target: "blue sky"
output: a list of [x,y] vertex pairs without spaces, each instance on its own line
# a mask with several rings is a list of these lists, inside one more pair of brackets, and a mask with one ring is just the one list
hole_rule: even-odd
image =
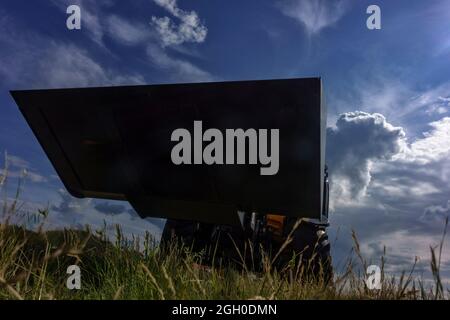
[[[159,220],[140,221],[125,203],[73,199],[67,193],[8,93],[10,89],[45,88],[154,83],[162,83],[322,76],[328,109],[328,161],[332,177],[332,235],[338,238],[333,247],[335,263],[340,264],[351,248],[350,231],[354,228],[360,237],[363,254],[374,259],[378,258],[385,244],[388,248],[388,266],[393,272],[410,267],[416,255],[421,258],[420,269],[428,264],[429,248],[440,240],[444,219],[450,212],[450,4],[446,1],[372,1],[254,0],[238,1],[210,0],[56,1],[4,0],[0,5],[0,150],[9,154],[10,192],[22,169],[26,168],[28,173],[22,197],[26,207],[50,205],[50,222],[52,226],[112,223],[121,223],[127,232],[141,233],[144,229],[159,235],[163,222]],[[66,27],[66,7],[71,4],[80,4],[82,29],[69,31]],[[381,8],[382,30],[368,30],[366,8],[375,3]],[[444,274],[450,277],[450,250],[446,247],[442,261]]]

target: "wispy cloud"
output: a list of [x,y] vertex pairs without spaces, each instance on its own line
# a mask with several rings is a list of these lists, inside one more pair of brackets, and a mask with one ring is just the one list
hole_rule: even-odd
[[98,202],[94,207],[96,211],[103,213],[107,215],[116,215],[120,214],[125,213],[125,206],[121,204],[118,204],[106,202]]
[[0,62],[0,74],[4,78],[3,82],[11,86],[17,86],[31,88],[48,88],[105,85],[130,84],[137,84],[145,82],[143,76],[137,73],[127,74],[105,66],[95,59],[88,51],[73,44],[69,44],[32,32],[22,33],[16,30],[21,28],[12,23],[0,25],[4,31],[0,35],[0,54],[2,58]]
[[166,71],[166,74],[170,75],[170,79],[173,81],[195,81],[212,81],[215,79],[209,72],[205,71],[191,63],[185,60],[171,57],[164,49],[156,45],[149,45],[146,52],[157,68],[161,69]]
[[[165,45],[154,25],[146,21],[130,20],[118,14],[112,14],[107,11],[90,18],[90,14],[112,4],[108,1],[97,2],[85,0],[74,2],[82,5],[82,28],[87,31],[85,35],[100,46],[83,46],[61,39],[51,38],[35,31],[9,18],[7,14],[0,14],[0,27],[3,31],[0,35],[0,74],[2,85],[10,87],[32,88],[79,87],[145,83],[143,70],[128,72],[109,62],[112,58],[116,63],[118,58],[107,40],[114,40],[117,44],[130,47],[133,57],[142,54],[137,59],[142,64],[142,57],[150,60],[148,71],[162,70],[161,78],[172,81],[207,81],[213,78],[210,74],[182,57],[186,54],[182,47],[185,42],[203,42],[207,34],[202,35],[204,26],[195,27],[198,15],[191,12],[169,10],[180,23],[174,31],[179,32],[179,39],[172,45]],[[29,181],[46,183],[39,185],[38,199],[53,198],[49,220],[51,227],[73,226],[78,227],[88,224],[98,226],[105,220],[109,223],[120,224],[128,234],[142,234],[146,231],[151,231],[156,237],[160,235],[163,223],[161,219],[141,219],[136,217],[135,212],[128,208],[128,204],[112,204],[108,202],[97,203],[88,199],[76,199],[63,190],[56,194],[57,188],[22,158],[10,156],[11,161],[8,170],[9,178],[19,178],[26,170]],[[100,47],[107,50],[111,55],[91,49]],[[61,1],[58,5],[65,9]]]
[[21,179],[26,179],[34,183],[41,183],[46,182],[49,180],[39,173],[29,162],[22,158],[14,155],[7,154],[5,158],[6,163],[4,164],[4,168],[0,168],[0,182],[3,181],[3,177]]
[[[377,236],[366,239],[361,245],[361,251],[371,257],[380,259],[383,254],[384,246],[387,251],[385,270],[389,273],[395,273],[399,274],[402,272],[411,270],[416,257],[418,258],[418,263],[415,270],[418,275],[422,275],[425,271],[429,270],[429,266],[431,261],[430,250],[430,246],[435,247],[441,242],[442,234],[417,234],[408,230],[397,230],[395,231],[383,234],[383,237]],[[442,276],[447,280],[450,276],[448,267],[450,264],[450,251],[444,250],[441,257],[441,267]]]
[[149,218],[145,219],[137,218],[136,215],[131,213],[128,204],[122,202],[112,201],[99,201],[92,199],[80,199],[72,197],[64,188],[58,191],[60,199],[57,203],[50,206],[50,212],[47,223],[47,226],[51,228],[59,228],[63,227],[82,228],[86,225],[94,227],[100,227],[106,225],[109,231],[109,234],[113,236],[115,231],[114,229],[115,225],[120,225],[125,235],[130,236],[142,236],[148,231],[158,239],[162,232],[160,219],[153,219]]
[[[450,115],[450,82],[447,81],[433,86],[417,87],[415,81],[406,81],[405,76],[405,70],[401,68],[388,71],[384,71],[377,66],[371,66],[368,70],[357,66],[358,71],[351,76],[351,85],[341,88],[337,96],[333,96],[328,100],[334,102],[330,105],[333,111],[339,114],[353,110],[358,109],[373,113],[380,113],[390,120],[408,128],[416,133],[420,134],[425,124],[433,120],[437,120],[447,115]],[[333,120],[336,116],[332,114],[328,116],[328,120]],[[334,125],[331,121],[329,125]]]
[[279,7],[282,13],[302,24],[309,35],[315,35],[322,31],[322,30],[335,24],[342,18],[349,8],[349,4],[347,0],[338,0],[334,1],[324,0],[286,0],[279,3]]
[[104,14],[103,10],[113,5],[113,0],[52,0],[51,2],[63,12],[65,13],[68,6],[75,4],[80,6],[82,13],[82,30],[87,30],[87,33],[90,39],[105,49],[104,40],[105,31],[104,24],[102,18],[101,18]]
[[166,71],[172,81],[176,81],[180,82],[191,81],[195,82],[200,81],[211,81],[215,79],[211,74],[190,62],[184,59],[174,57],[167,49],[169,47],[180,54],[184,54],[191,55],[189,50],[182,46],[186,43],[201,43],[205,41],[207,34],[207,27],[201,23],[199,16],[195,11],[186,11],[179,8],[176,0],[153,0],[155,3],[164,8],[174,17],[180,21],[177,25],[170,17],[160,17],[152,16],[152,25],[158,36],[158,43],[149,43],[146,49],[147,54],[157,68]]
[[[152,0],[155,4],[165,9],[171,15],[160,17],[152,15],[149,21],[141,22],[128,19],[122,15],[110,13],[109,9],[113,3],[109,0],[94,1],[90,0],[78,0],[74,2],[82,7],[82,20],[91,40],[100,45],[103,49],[110,50],[105,44],[105,37],[109,37],[117,43],[124,46],[144,48],[143,52],[151,61],[153,67],[165,73],[163,81],[185,82],[210,81],[216,78],[208,72],[181,56],[200,56],[191,49],[182,45],[189,43],[203,43],[206,39],[208,30],[196,11],[181,9],[176,0]],[[74,51],[73,57],[66,56],[66,52],[59,52],[60,56],[72,59],[79,70],[71,74],[69,70],[65,75],[62,69],[59,74],[53,74],[49,80],[49,84],[59,83],[61,77],[66,77],[69,84],[63,86],[91,84],[103,80],[104,84],[141,83],[145,80],[139,74],[122,77],[103,67],[97,62],[89,57],[85,51],[79,49]],[[61,10],[65,10],[70,1],[53,1]],[[88,72],[86,77],[81,77]],[[85,78],[85,83],[80,82]],[[57,62],[64,58],[58,58]],[[74,50],[73,46],[70,50]]]
[[[201,37],[194,35],[195,30],[187,27],[179,28],[181,33],[170,35],[161,32],[158,26],[153,23],[150,25],[144,25],[137,22],[131,22],[122,17],[114,15],[107,18],[108,36],[121,45],[139,47],[143,48],[153,67],[164,72],[166,81],[181,82],[211,81],[216,78],[206,71],[184,58],[178,57],[184,55],[193,56],[190,50],[183,47],[184,42],[202,42],[206,36],[206,33]],[[166,8],[171,12],[183,17],[184,12],[177,8],[175,1],[158,1],[158,4]],[[197,23],[198,18],[195,18],[193,24]],[[189,14],[194,16],[194,11]],[[179,54],[176,55],[174,51]]]
[[445,206],[443,205],[433,205],[426,208],[425,209],[423,214],[421,218],[421,220],[425,222],[425,223],[436,222],[443,224],[446,218],[450,218],[450,200],[448,200]]
[[123,45],[130,45],[130,46],[142,44],[149,40],[153,41],[154,37],[151,30],[148,26],[144,24],[134,23],[134,24],[117,15],[111,15],[106,18],[106,25],[107,31],[109,36],[115,40]]
[[45,74],[45,77],[40,78],[40,86],[53,87],[97,86],[127,84],[141,84],[145,82],[143,76],[139,74],[126,75],[114,70],[103,66],[91,57],[88,52],[73,45],[57,44],[52,44],[38,65],[39,74]]

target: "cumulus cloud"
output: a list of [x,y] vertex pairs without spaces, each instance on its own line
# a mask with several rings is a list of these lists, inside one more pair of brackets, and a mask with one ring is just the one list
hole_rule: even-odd
[[349,4],[347,0],[338,0],[334,1],[324,0],[288,0],[280,2],[279,6],[283,14],[294,19],[303,25],[309,35],[313,35],[317,34],[325,28],[332,26],[339,21],[348,10]]
[[430,129],[411,142],[407,141],[403,128],[391,125],[382,114],[374,114],[362,112],[349,112],[339,116],[335,127],[328,129],[327,146],[327,160],[331,174],[331,199],[332,209],[354,205],[363,206],[382,206],[385,210],[412,215],[417,219],[421,212],[417,213],[417,209],[421,210],[433,203],[443,201],[442,196],[448,189],[448,184],[450,180],[450,147],[448,143],[450,139],[450,118],[446,117],[428,124]]
[[[414,140],[402,145],[402,150],[393,156],[390,161],[374,161],[370,171],[371,181],[366,193],[368,197],[363,198],[372,205],[381,203],[387,212],[403,219],[415,221],[417,227],[418,220],[424,222],[422,214],[426,208],[433,207],[433,204],[446,203],[448,199],[450,176],[450,151],[447,145],[450,140],[448,118],[442,118],[429,124],[430,129]],[[432,223],[438,228],[442,223],[436,223]],[[427,223],[427,228],[430,229],[431,225]]]
[[152,16],[152,22],[160,36],[161,41],[163,46],[179,45],[185,42],[201,43],[201,42],[205,41],[207,34],[207,30],[206,26],[202,24],[197,13],[194,11],[185,11],[179,8],[176,0],[154,0],[155,3],[169,11],[173,16],[179,20],[179,24],[178,25],[170,18],[166,16],[164,17],[158,17]]
[[[363,236],[361,243],[366,244],[382,240],[386,233],[409,234],[409,238],[416,237],[423,237],[423,242],[427,245],[422,249],[416,248],[416,254],[425,257],[429,254],[428,237],[442,234],[444,208],[449,198],[450,190],[450,153],[448,144],[450,140],[448,119],[432,106],[447,107],[446,100],[449,95],[450,83],[444,83],[423,91],[417,91],[405,84],[384,78],[377,78],[377,82],[357,81],[359,95],[350,95],[353,99],[344,99],[339,110],[345,111],[354,105],[361,105],[370,112],[377,110],[385,116],[389,123],[401,124],[408,136],[400,142],[401,151],[396,153],[387,161],[382,159],[370,160],[370,165],[364,176],[370,178],[365,191],[360,197],[352,197],[351,190],[353,185],[352,174],[342,178],[337,171],[331,174],[331,191],[332,225],[351,226],[348,230],[355,229]],[[392,255],[403,255],[401,248],[394,241],[382,243],[392,247]],[[333,166],[333,158],[330,151],[327,155],[329,167]],[[352,137],[348,137],[349,145],[355,141]],[[333,147],[328,139],[327,148]],[[367,147],[371,147],[371,142],[367,141]],[[335,98],[333,106],[337,106]],[[411,251],[415,246],[409,246]],[[336,122],[330,121],[331,126]],[[349,248],[348,244],[342,247]],[[340,254],[346,255],[343,250]],[[340,152],[337,148],[334,152]]]
[[360,111],[343,113],[339,117],[334,128],[329,128],[327,132],[327,154],[330,171],[333,176],[332,183],[332,191],[336,200],[345,201],[353,199],[357,199],[364,195],[371,180],[370,170],[373,162],[379,160],[388,160],[401,151],[404,145],[405,133],[401,127],[394,127],[392,124],[388,123],[383,115],[376,113],[372,114]]
[[410,218],[413,214],[417,219],[417,215],[422,213],[424,208],[436,203],[446,202],[448,198],[450,177],[450,149],[448,145],[450,138],[450,123],[447,116],[437,121],[434,121],[428,124],[429,129],[403,148],[402,151],[393,156],[391,161],[385,162],[375,162],[371,170],[372,180],[369,191],[371,197],[409,213]]

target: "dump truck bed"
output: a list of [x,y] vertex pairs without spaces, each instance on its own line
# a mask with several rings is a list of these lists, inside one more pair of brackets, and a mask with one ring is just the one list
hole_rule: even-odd
[[[276,213],[296,217],[320,218],[322,209],[326,116],[326,110],[322,100],[321,80],[317,78],[247,81],[186,84],[127,86],[88,88],[12,91],[11,94],[67,189],[73,196],[123,200],[128,200],[142,217],[160,217],[193,220],[211,223],[236,224],[236,210],[252,210],[262,213]],[[174,164],[172,152],[177,142],[172,139],[173,132],[180,128],[190,131],[194,140],[194,121],[201,121],[203,133],[212,128],[224,133],[229,129],[254,129],[258,134],[260,129],[279,129],[279,165],[276,174],[261,175],[262,163],[250,164],[248,153],[244,164],[204,164]],[[207,147],[208,141],[201,141],[201,147]],[[251,150],[248,142],[245,150]]]

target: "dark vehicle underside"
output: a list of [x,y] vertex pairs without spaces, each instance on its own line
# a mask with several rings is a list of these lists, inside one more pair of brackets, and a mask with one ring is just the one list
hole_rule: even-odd
[[[188,247],[191,252],[202,254],[202,264],[219,266],[225,264],[231,263],[239,267],[243,267],[249,270],[262,271],[265,263],[269,263],[282,272],[284,268],[293,263],[300,263],[307,275],[327,281],[331,279],[333,271],[331,262],[330,245],[326,229],[329,225],[327,219],[323,222],[310,219],[301,219],[275,214],[258,214],[254,212],[250,214],[242,211],[243,222],[242,227],[224,225],[210,224],[186,220],[168,219],[162,233],[161,242],[163,246],[167,246],[177,241]],[[329,186],[327,168],[324,177],[324,212],[327,218],[328,214]]]

